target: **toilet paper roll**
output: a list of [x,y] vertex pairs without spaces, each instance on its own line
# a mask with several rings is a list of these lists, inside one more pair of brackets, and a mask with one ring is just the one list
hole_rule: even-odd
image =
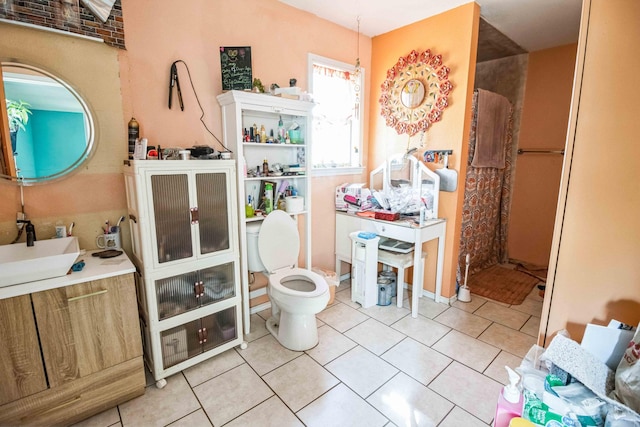
[[297,196],[290,196],[285,198],[285,202],[286,212],[291,213],[296,213],[304,211],[304,198]]

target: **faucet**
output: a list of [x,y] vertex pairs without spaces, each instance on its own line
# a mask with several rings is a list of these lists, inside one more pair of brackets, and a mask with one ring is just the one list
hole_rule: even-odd
[[37,239],[36,238],[35,228],[33,224],[32,224],[30,220],[17,220],[18,223],[22,223],[27,225],[25,226],[26,234],[26,243],[28,247],[33,247],[34,243]]

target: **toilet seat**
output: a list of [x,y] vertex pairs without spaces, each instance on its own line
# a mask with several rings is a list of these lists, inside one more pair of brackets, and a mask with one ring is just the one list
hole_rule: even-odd
[[[285,295],[294,296],[302,298],[311,298],[319,296],[327,292],[328,288],[326,281],[322,276],[312,271],[300,268],[286,268],[280,270],[269,276],[268,279],[272,287],[276,287],[280,293]],[[300,280],[309,282],[316,288],[309,291],[304,291],[293,289],[283,284],[292,280]]]

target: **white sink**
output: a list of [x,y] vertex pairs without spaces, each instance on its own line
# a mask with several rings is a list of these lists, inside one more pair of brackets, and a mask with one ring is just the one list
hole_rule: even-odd
[[0,287],[13,285],[62,276],[66,275],[80,253],[77,237],[62,238],[36,241],[33,247],[29,247],[24,243],[6,245],[0,246]]

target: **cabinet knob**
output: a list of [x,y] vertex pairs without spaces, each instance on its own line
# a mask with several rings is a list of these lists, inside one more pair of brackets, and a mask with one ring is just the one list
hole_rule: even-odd
[[201,296],[200,293],[200,284],[199,282],[195,282],[194,285],[194,292],[195,298],[199,298]]
[[202,329],[198,329],[198,336],[199,344],[203,344],[203,331]]
[[200,297],[204,296],[205,287],[203,282],[201,280],[199,283],[199,290],[200,294],[199,295]]
[[206,328],[202,328],[203,336],[203,342],[205,342],[206,344],[208,336],[208,332]]

